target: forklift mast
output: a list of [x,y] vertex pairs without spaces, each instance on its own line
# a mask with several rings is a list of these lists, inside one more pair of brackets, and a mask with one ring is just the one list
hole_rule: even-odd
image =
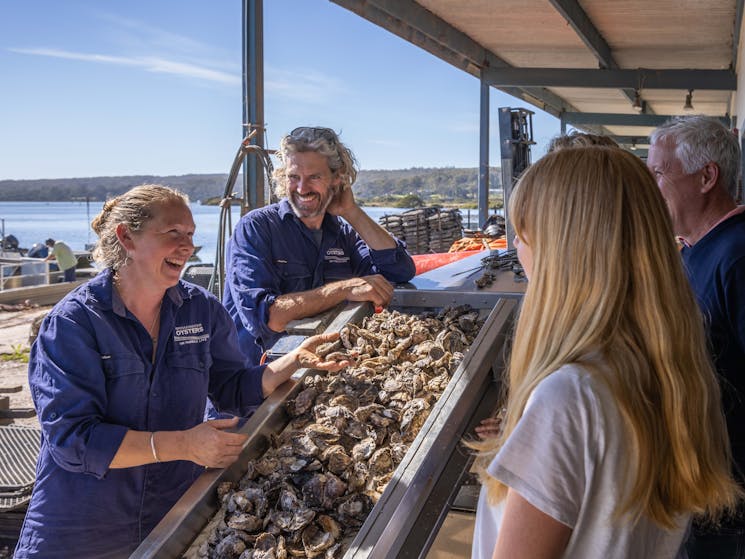
[[501,107],[499,111],[499,125],[501,160],[501,167],[503,191],[503,204],[505,215],[505,224],[508,250],[513,248],[514,230],[507,214],[509,198],[513,187],[519,177],[531,164],[531,146],[534,145],[532,118],[534,112],[526,109],[519,108]]

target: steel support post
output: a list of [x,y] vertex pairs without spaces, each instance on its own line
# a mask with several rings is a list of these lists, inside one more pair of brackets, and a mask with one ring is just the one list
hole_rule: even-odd
[[[263,43],[263,0],[243,0],[243,126],[241,138],[245,137],[255,130],[256,134],[251,138],[251,143],[263,147],[265,139],[264,106]],[[241,214],[258,207],[264,206],[268,198],[265,194],[265,189],[262,168],[257,161],[255,153],[248,153],[243,164],[243,190]]]
[[482,77],[480,84],[480,136],[479,147],[480,151],[479,160],[478,201],[478,213],[479,227],[482,227],[488,217],[489,201],[489,132],[490,94],[490,86]]

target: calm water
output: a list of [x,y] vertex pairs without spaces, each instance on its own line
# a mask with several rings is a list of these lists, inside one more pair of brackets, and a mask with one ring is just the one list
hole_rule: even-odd
[[[92,202],[88,205],[82,202],[0,202],[0,219],[4,220],[5,234],[15,236],[22,248],[30,248],[36,243],[42,243],[48,238],[65,241],[73,250],[84,250],[86,244],[95,242],[97,237],[90,227],[90,222],[101,210],[102,202]],[[205,262],[213,262],[215,258],[220,209],[216,206],[204,206],[192,203],[191,208],[196,225],[194,244],[203,246],[198,257]],[[376,221],[384,215],[399,213],[405,210],[398,208],[368,207],[364,210]],[[239,216],[239,208],[233,207],[233,226],[237,223]]]

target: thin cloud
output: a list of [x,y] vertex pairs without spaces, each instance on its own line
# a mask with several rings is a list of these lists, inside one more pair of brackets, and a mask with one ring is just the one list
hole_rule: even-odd
[[241,78],[233,74],[189,63],[179,62],[158,57],[146,56],[140,56],[130,57],[74,52],[57,49],[33,48],[11,48],[10,51],[20,54],[49,57],[139,68],[148,72],[169,74],[189,78],[219,83],[233,86],[241,83]]
[[399,141],[379,139],[372,139],[368,141],[372,144],[381,146],[394,148],[401,147],[403,144]]
[[475,122],[471,123],[463,121],[464,122],[454,123],[447,127],[451,132],[460,133],[466,133],[470,134],[479,132],[478,118],[474,116]]
[[166,30],[141,21],[112,14],[104,13],[96,17],[110,25],[106,33],[108,38],[133,54],[145,49],[145,53],[158,52],[160,57],[182,59],[189,59],[194,65],[214,68],[230,68],[230,64],[225,61],[230,60],[233,55],[225,50],[181,34]]
[[265,87],[266,93],[283,97],[293,100],[315,104],[323,103],[348,92],[348,88],[340,79],[316,72],[301,72],[286,70],[279,70],[275,68],[267,68],[266,72]]
[[211,46],[183,35],[162,29],[144,22],[137,20],[112,14],[104,13],[106,14],[99,14],[98,18],[102,20],[114,24],[117,28],[130,30],[133,44],[140,44],[145,43],[153,46],[186,52],[204,52],[210,50],[215,50]]

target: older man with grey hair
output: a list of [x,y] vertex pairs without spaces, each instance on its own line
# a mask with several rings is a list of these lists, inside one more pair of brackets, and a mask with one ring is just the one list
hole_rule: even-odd
[[[716,119],[698,115],[671,119],[652,133],[647,165],[655,177],[671,214],[674,230],[683,246],[681,253],[692,286],[704,315],[713,359],[721,379],[723,407],[727,421],[732,451],[734,474],[741,484],[745,486],[745,315],[745,206],[736,205],[739,182],[740,152],[737,136]],[[686,546],[690,559],[745,557],[745,506],[738,513],[726,519],[717,527],[695,525]]]

